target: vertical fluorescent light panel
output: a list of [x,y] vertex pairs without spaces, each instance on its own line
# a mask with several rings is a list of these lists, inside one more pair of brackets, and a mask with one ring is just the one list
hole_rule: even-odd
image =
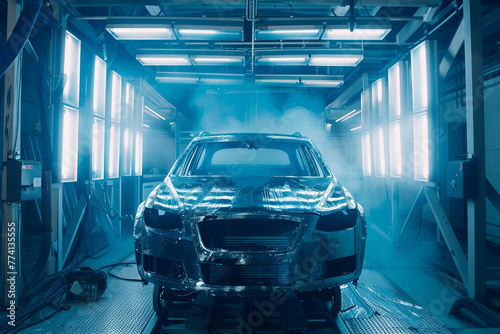
[[65,36],[64,65],[64,74],[63,103],[71,106],[77,108],[79,107],[80,73],[80,59],[81,41],[68,31],[66,31]]
[[372,167],[371,156],[371,149],[370,134],[367,130],[367,132],[362,133],[362,157],[363,171],[363,175],[367,176],[371,176],[372,174],[372,170],[371,165]]
[[113,71],[111,78],[111,99],[110,108],[111,112],[110,117],[111,121],[118,124],[120,123],[121,107],[122,85],[122,79],[120,75]]
[[105,121],[95,116],[93,120],[92,137],[92,180],[99,180],[104,178],[104,157],[105,135]]
[[93,90],[93,114],[96,116],[93,120],[92,133],[92,179],[97,180],[104,179],[104,159],[105,137],[105,123],[104,119],[105,115],[106,97],[106,63],[99,57],[95,56],[94,61]]
[[133,124],[134,106],[134,86],[131,84],[127,82],[125,88],[125,102],[123,120],[125,121],[125,125],[130,126]]
[[104,118],[105,117],[106,89],[106,63],[99,57],[95,56],[94,64],[93,99],[93,111],[94,115]]
[[415,180],[420,181],[429,181],[429,142],[428,119],[428,112],[424,112],[419,114],[415,114],[413,118],[414,144],[414,176]]
[[402,160],[401,141],[401,137],[400,120],[395,120],[389,124],[389,134],[390,164],[390,177],[402,177]]
[[108,178],[118,178],[119,176],[120,149],[120,126],[112,123],[110,126],[110,135],[108,161]]
[[131,176],[132,174],[132,168],[133,146],[133,142],[134,138],[132,129],[126,128],[124,129],[123,140],[123,148],[122,153],[123,151],[122,160],[122,175],[125,176]]
[[373,119],[375,124],[380,123],[384,121],[384,111],[385,113],[384,106],[384,82],[383,78],[382,78],[372,83],[372,105]]
[[418,181],[429,181],[429,175],[430,163],[429,159],[430,155],[429,151],[430,147],[428,110],[429,106],[429,89],[428,85],[429,81],[429,54],[430,50],[429,41],[424,41],[411,51],[412,92],[413,107],[414,119],[413,117],[414,145],[414,179]]
[[78,128],[79,110],[65,105],[63,107],[63,120],[62,143],[62,154],[61,177],[61,182],[73,182],[77,181],[78,153]]
[[368,129],[370,126],[371,115],[370,114],[371,110],[370,91],[369,89],[362,91],[361,96],[361,124],[364,129]]
[[427,59],[428,51],[428,41],[425,41],[411,50],[411,61],[412,83],[413,109],[415,113],[429,109],[428,108],[428,63]]
[[134,171],[134,175],[138,176],[143,174],[142,173],[142,168],[143,148],[143,133],[141,132],[136,132],[135,141],[135,150]]
[[382,126],[374,128],[373,134],[374,138],[374,144],[375,150],[374,154],[375,168],[375,175],[378,177],[386,177],[386,168],[385,151],[384,130]]
[[390,120],[396,119],[401,116],[402,103],[401,88],[401,66],[399,62],[398,62],[388,70],[388,83],[389,89],[388,93],[389,97],[389,116]]

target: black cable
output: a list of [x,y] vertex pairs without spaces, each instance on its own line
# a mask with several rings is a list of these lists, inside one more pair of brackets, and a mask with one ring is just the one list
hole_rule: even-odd
[[[111,206],[109,198],[107,195],[106,191],[105,186],[97,181],[97,183],[101,186],[103,193],[103,200],[98,196],[97,192],[94,187],[93,190],[95,196],[99,201],[102,207],[102,210],[113,219],[121,215],[119,211],[116,210]],[[107,207],[111,211],[113,212],[108,212]],[[111,213],[114,212],[115,214]]]
[[[58,305],[54,312],[38,320],[37,320],[32,323],[25,325],[22,327],[16,327],[14,331],[11,332],[12,334],[17,333],[22,330],[26,329],[43,322],[46,321],[51,318],[56,314],[62,311],[66,311],[70,309],[71,307],[67,305]],[[48,306],[54,308],[50,305],[55,305],[51,301]],[[62,298],[62,295],[59,297]]]
[[107,270],[107,274],[112,277],[122,280],[127,281],[138,282],[142,282],[142,280],[141,279],[137,279],[122,277],[119,276],[110,272],[111,269],[117,266],[122,265],[135,265],[138,263],[134,262],[121,262],[113,264],[104,266],[98,269],[99,270],[105,269],[106,268],[110,268]]
[[[64,275],[58,273],[55,275],[60,276],[55,278],[53,282],[48,283],[41,287],[40,291],[31,302],[21,309],[18,309],[16,316],[16,323],[20,324],[25,322],[32,317],[35,313],[40,311],[54,303],[54,301],[61,299],[68,289],[68,285],[64,280]],[[1,319],[0,332],[3,333],[16,332],[28,327],[30,326],[12,328],[7,322],[8,318],[4,319]]]
[[135,265],[138,263],[134,262],[118,262],[120,263],[109,264],[111,265],[106,265],[102,267],[96,270],[100,270],[113,267],[120,265]]
[[142,280],[141,279],[137,279],[122,277],[120,277],[110,272],[111,269],[110,268],[107,272],[109,276],[122,280],[127,281],[138,282],[142,282]]
[[100,184],[103,191],[103,195],[105,203],[110,210],[114,212],[115,212],[115,216],[111,215],[113,217],[111,218],[116,218],[116,217],[121,215],[119,211],[118,211],[112,207],[111,202],[108,195],[107,194],[106,188],[102,182],[101,184]]

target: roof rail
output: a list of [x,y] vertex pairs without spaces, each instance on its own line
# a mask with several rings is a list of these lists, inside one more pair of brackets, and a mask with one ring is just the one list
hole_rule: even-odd
[[211,135],[211,133],[207,131],[203,131],[199,133],[198,136],[198,137],[202,137]]
[[306,138],[301,132],[296,132],[292,134],[293,137]]

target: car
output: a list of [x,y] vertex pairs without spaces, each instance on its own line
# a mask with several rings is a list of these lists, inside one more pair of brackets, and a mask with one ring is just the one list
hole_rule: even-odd
[[367,227],[363,208],[339,182],[327,166],[319,151],[309,139],[299,133],[288,135],[249,133],[215,135],[203,133],[191,141],[165,178],[138,207],[134,225],[135,252],[139,274],[144,284],[154,283],[153,304],[156,312],[160,312],[166,300],[182,294],[204,291],[214,296],[230,295],[253,296],[271,293],[278,290],[300,294],[319,294],[333,301],[332,312],[337,313],[340,308],[340,285],[358,281],[363,265]]

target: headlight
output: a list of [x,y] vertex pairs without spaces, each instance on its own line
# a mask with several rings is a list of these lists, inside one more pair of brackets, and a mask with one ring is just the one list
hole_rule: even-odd
[[353,197],[349,191],[345,188],[343,186],[343,188],[345,195],[345,196],[348,206],[349,209],[356,209],[356,203]]
[[341,210],[346,209],[346,199],[349,204],[346,193],[345,195],[342,188],[336,181],[332,181],[319,201],[315,208],[319,212],[325,213],[330,212],[335,212]]
[[163,211],[153,208],[146,208],[144,211],[144,221],[146,226],[159,229],[168,230],[179,230],[183,228],[183,224],[180,215],[167,212]]
[[[179,197],[169,177],[167,177],[155,190],[154,196],[151,200],[151,203],[146,203],[146,207],[152,208],[154,202],[154,206],[162,210],[170,212],[176,212],[180,210],[182,206],[180,202]],[[152,197],[149,195],[148,200]]]
[[320,231],[328,232],[332,232],[346,229],[354,227],[356,225],[358,214],[356,209],[347,209],[341,211],[326,215],[320,217],[316,225],[316,229]]

